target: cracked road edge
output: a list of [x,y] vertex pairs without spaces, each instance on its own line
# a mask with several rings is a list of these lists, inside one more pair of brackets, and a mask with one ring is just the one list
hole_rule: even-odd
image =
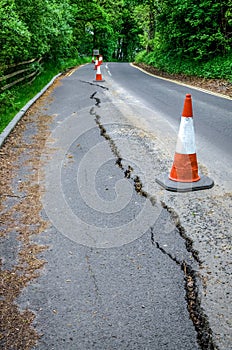
[[[187,306],[188,311],[197,333],[198,343],[202,350],[218,350],[218,348],[214,342],[211,328],[210,327],[207,316],[202,308],[197,286],[198,274],[191,266],[184,261],[179,261],[161,247],[160,247],[159,243],[154,241],[153,227],[151,227],[151,243],[164,254],[167,255],[180,267],[184,274],[185,278],[185,287]],[[90,110],[90,115],[95,116],[95,121],[100,131],[100,135],[108,142],[112,152],[116,159],[115,163],[124,173],[125,177],[131,178],[134,183],[134,188],[137,193],[149,199],[152,204],[156,203],[156,198],[143,190],[143,185],[140,179],[137,175],[132,175],[134,169],[129,165],[125,168],[122,163],[123,159],[114,141],[107,132],[107,130],[101,122],[101,116],[96,112],[94,106]],[[178,216],[173,209],[168,207],[165,203],[161,202],[161,206],[169,213],[170,217],[178,231],[180,236],[185,242],[186,250],[192,254],[198,265],[201,264],[198,253],[193,247],[193,243],[186,233],[184,228],[181,224]],[[96,100],[95,106],[99,107],[101,103],[101,100],[94,96],[98,93],[96,92],[89,97]]]

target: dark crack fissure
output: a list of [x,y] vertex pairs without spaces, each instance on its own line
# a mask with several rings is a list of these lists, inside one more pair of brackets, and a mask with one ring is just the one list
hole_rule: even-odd
[[108,141],[112,152],[115,155],[116,159],[115,163],[124,173],[125,178],[130,179],[133,181],[134,187],[136,192],[142,196],[149,199],[154,206],[155,202],[155,198],[147,193],[147,192],[143,190],[143,185],[139,177],[140,176],[134,175],[133,177],[133,172],[134,170],[132,166],[128,165],[127,166],[127,167],[123,166],[122,162],[123,160],[117,147],[115,143],[106,131],[106,130],[100,121],[101,117],[97,114],[95,114],[95,120],[100,130],[100,134]]
[[101,102],[102,101],[98,98],[94,96],[98,93],[96,92],[94,92],[90,97],[91,99],[95,99],[96,101],[95,105],[98,106],[99,106]]
[[[214,343],[211,329],[207,317],[202,309],[197,284],[197,272],[188,264],[184,260],[180,261],[167,252],[155,241],[153,227],[151,227],[151,241],[154,246],[167,256],[180,267],[184,274],[187,308],[191,319],[197,333],[198,344],[202,350],[218,350],[218,347]],[[115,143],[101,123],[101,117],[96,112],[93,106],[89,113],[95,117],[95,121],[100,130],[100,134],[108,141],[111,149],[116,158],[115,164],[123,170],[125,177],[133,181],[136,192],[144,197],[149,199],[153,206],[156,202],[156,198],[143,190],[143,185],[138,175],[132,175],[134,170],[129,164],[126,169],[122,163],[123,159]],[[179,234],[184,240],[187,251],[191,253],[197,263],[201,265],[198,252],[193,247],[193,241],[186,235],[185,230],[181,224],[179,217],[172,208],[168,207],[164,202],[161,202],[162,208],[168,212],[175,225],[178,230]],[[96,104],[99,108],[101,101],[95,97],[97,91],[90,96],[96,100]]]
[[[184,274],[185,282],[186,299],[187,303],[187,307],[189,314],[194,326],[197,333],[197,338],[199,346],[203,350],[218,350],[218,347],[214,343],[212,333],[207,316],[204,312],[201,306],[201,301],[198,293],[197,280],[197,272],[188,264],[184,260],[180,261],[169,253],[155,241],[153,227],[151,227],[151,241],[154,246],[167,256],[180,267]],[[171,216],[175,221],[175,223],[181,237],[185,240],[186,244],[186,248],[193,256],[197,261],[199,263],[198,255],[193,254],[197,252],[192,248],[192,241],[186,236],[184,228],[181,225],[179,221],[178,215],[172,210],[162,203],[165,210],[172,214]]]
[[100,296],[99,289],[97,282],[97,280],[92,267],[90,262],[90,258],[87,254],[85,257],[86,258],[87,266],[90,276],[93,282],[95,294],[96,294],[96,300],[100,300]]
[[0,194],[0,198],[17,198],[22,199],[26,198],[26,196],[22,196],[16,195],[7,194],[3,193],[4,194]]
[[190,317],[195,327],[197,334],[198,343],[202,350],[218,350],[218,348],[214,342],[211,328],[210,327],[207,315],[205,314],[201,305],[201,301],[198,293],[197,282],[197,274],[195,270],[189,265],[184,262],[181,264],[181,268],[184,273],[185,277],[185,282],[186,298],[188,305],[187,307],[189,312]]
[[193,248],[193,242],[187,235],[183,226],[181,225],[180,220],[178,215],[172,208],[168,207],[165,203],[161,201],[161,204],[164,209],[169,213],[171,218],[181,237],[184,239],[187,251],[191,253],[193,256],[196,262],[200,265],[202,264],[202,261],[200,260],[198,251]]
[[[115,163],[124,173],[125,178],[131,179],[133,181],[134,187],[137,193],[144,197],[149,199],[152,205],[156,204],[156,200],[154,196],[152,196],[145,191],[143,189],[143,185],[139,177],[140,176],[134,175],[133,177],[133,172],[134,170],[132,166],[128,165],[125,168],[122,163],[123,159],[121,156],[119,151],[115,143],[108,133],[107,132],[105,128],[101,122],[101,115],[97,114],[93,106],[90,110],[90,114],[94,116],[95,117],[95,121],[100,130],[100,135],[105,138],[105,140],[109,143],[111,150],[114,155],[116,159]],[[90,96],[91,99],[95,99],[96,100],[96,104],[99,108],[101,103],[100,99],[95,97],[97,93],[97,91]]]
[[89,82],[87,81],[79,80],[80,82],[88,84],[93,86],[97,86],[105,90],[109,90],[109,88],[103,85],[98,84]]

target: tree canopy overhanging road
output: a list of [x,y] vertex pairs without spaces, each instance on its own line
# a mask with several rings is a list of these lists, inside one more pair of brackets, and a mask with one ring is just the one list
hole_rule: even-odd
[[[178,0],[174,2],[155,0],[104,0],[94,1],[57,0],[49,1],[39,0],[35,3],[30,0],[0,0],[0,20],[1,26],[0,39],[3,49],[0,54],[0,63],[11,64],[17,62],[22,58],[26,60],[32,58],[44,56],[49,59],[73,57],[77,52],[81,54],[91,54],[93,49],[99,49],[107,60],[116,59],[127,61],[131,61],[139,51],[144,50],[149,54],[150,64],[160,61],[164,68],[166,61],[174,59],[178,65],[183,69],[187,61],[191,66],[191,60],[196,61],[198,65],[216,57],[224,66],[221,73],[215,71],[214,74],[230,74],[230,67],[226,59],[222,60],[223,56],[231,55],[231,0],[222,0],[218,3],[212,0],[194,1],[196,2]],[[210,68],[210,63],[205,68],[205,75]],[[183,59],[184,66],[180,66]]]

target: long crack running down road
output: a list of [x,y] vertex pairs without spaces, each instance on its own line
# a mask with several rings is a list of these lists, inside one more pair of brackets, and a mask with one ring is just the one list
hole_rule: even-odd
[[[133,90],[133,83],[136,79],[142,87],[149,83],[145,74],[128,65],[109,64],[102,67],[106,82],[95,84],[93,66],[86,65],[63,76],[31,107],[6,140],[1,150],[1,194],[2,292],[1,307],[2,335],[0,341],[2,349],[44,350],[51,349],[127,349],[176,350],[212,349],[229,350],[231,343],[231,286],[230,282],[231,268],[231,194],[228,190],[231,184],[230,169],[224,165],[220,167],[227,170],[222,177],[216,161],[215,186],[212,190],[183,194],[166,192],[155,181],[156,175],[169,170],[175,148],[176,128],[155,105],[151,109],[151,97],[148,103]],[[202,171],[212,176],[212,168],[207,164],[206,140],[200,154],[205,162],[199,164]],[[178,86],[167,81],[166,92],[177,97]],[[173,107],[165,97],[166,108],[170,111]],[[163,89],[160,81],[153,78],[157,85],[157,89]],[[160,99],[161,95],[155,90],[154,97]],[[123,75],[127,78],[128,89],[124,84]],[[129,88],[130,76],[133,81]]]

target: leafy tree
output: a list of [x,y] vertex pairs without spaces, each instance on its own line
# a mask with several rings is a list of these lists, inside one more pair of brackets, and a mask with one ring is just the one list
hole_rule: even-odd
[[8,65],[12,63],[17,60],[27,59],[29,55],[28,48],[31,41],[31,34],[28,29],[24,22],[20,20],[14,0],[0,0],[0,48],[1,46],[0,55],[0,63],[1,67],[4,64]]
[[124,0],[121,5],[120,16],[121,21],[120,22],[120,28],[118,28],[118,32],[117,45],[114,54],[114,58],[120,60],[129,61],[133,60],[135,55],[137,51],[141,50],[140,35],[144,34],[142,28],[139,24],[139,19],[141,19],[141,14],[136,13],[135,9],[138,3],[138,0]]
[[72,37],[72,29],[69,24],[70,18],[69,12],[70,8],[67,0],[60,1],[56,0],[15,0],[18,15],[21,21],[24,21],[31,35],[30,50],[30,54],[35,57],[43,56],[48,54],[53,56],[57,54],[62,55],[66,52]]
[[216,54],[226,53],[231,50],[231,34],[232,30],[231,23],[231,0],[229,2],[225,1],[205,0],[170,0],[172,1],[163,0],[162,5],[161,12],[158,17],[158,29],[161,39],[162,48],[165,52],[169,52],[181,56],[191,57],[198,60],[205,59],[212,57]]
[[159,10],[158,1],[159,0],[153,1],[155,0],[141,0],[136,2],[138,3],[135,7],[134,12],[134,16],[137,23],[137,26],[142,30],[143,34],[139,34],[142,46],[146,48],[146,52],[151,52],[154,48],[154,40],[156,36],[157,26],[157,15]]
[[46,59],[52,59],[76,56],[78,54],[92,55],[92,49],[99,49],[104,59],[133,60],[136,53],[144,49],[149,57],[161,57],[179,58],[179,61],[186,58],[199,62],[207,61],[211,57],[232,54],[232,0],[87,0],[0,0],[0,66],[37,57],[42,57]]
[[76,24],[74,28],[74,33],[78,48],[81,53],[91,54],[93,49],[99,49],[106,59],[110,59],[115,49],[116,44],[121,21],[120,16],[121,6],[122,0],[115,1],[111,0],[91,0],[87,2],[82,0],[78,1],[72,0],[71,2],[73,6],[75,15],[74,14]]

